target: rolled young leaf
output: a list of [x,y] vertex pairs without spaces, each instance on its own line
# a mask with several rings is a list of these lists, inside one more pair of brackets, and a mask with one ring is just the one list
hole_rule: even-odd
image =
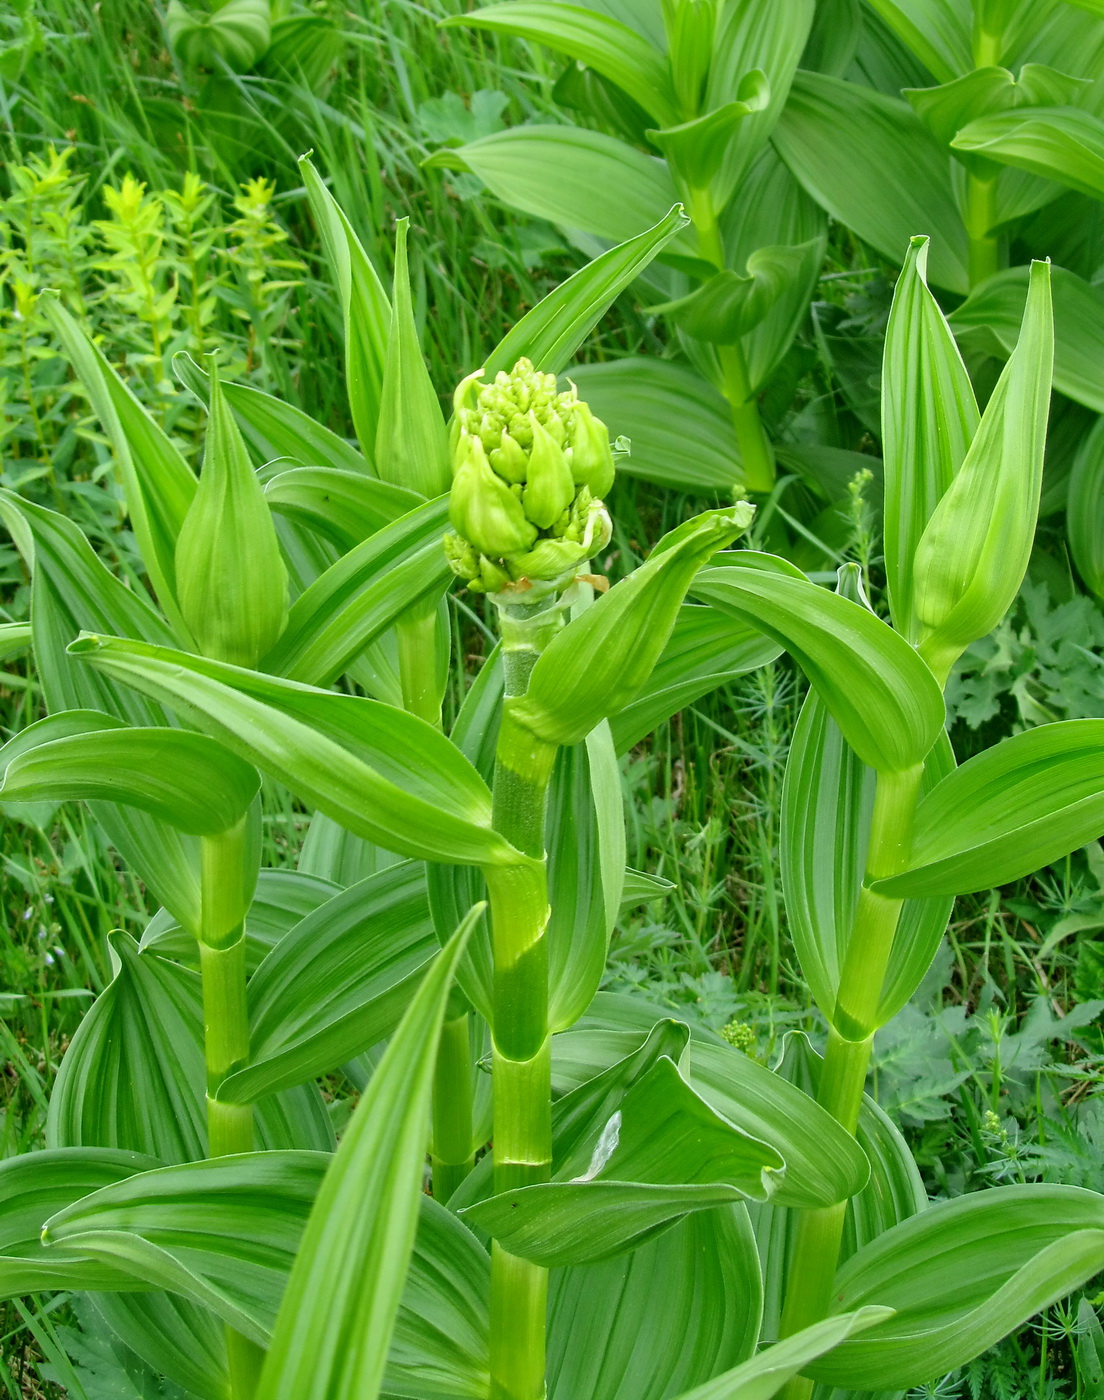
[[277,643],[288,621],[287,574],[265,495],[250,463],[245,445],[222,394],[215,355],[208,356],[210,400],[205,456],[198,489],[176,541],[175,561],[179,606],[201,653],[235,665],[253,666]]
[[400,219],[397,224],[390,332],[388,338],[375,439],[375,467],[382,481],[406,488],[430,499],[448,491],[451,479],[447,430],[420,347],[411,300],[407,250],[409,219]]
[[913,237],[895,292],[886,333],[882,379],[882,436],[885,479],[884,534],[887,589],[894,627],[913,643],[919,640],[920,626],[914,607],[914,561],[917,545],[935,509],[962,464],[978,426],[979,416],[973,389],[948,322],[925,281],[930,240]]
[[172,706],[222,742],[359,835],[411,858],[478,864],[512,865],[526,860],[491,828],[490,791],[461,753],[435,727],[404,712],[372,700],[319,690],[162,648],[88,634],[72,644],[72,651],[109,675]]
[[1053,330],[1048,263],[1033,262],[1027,304],[1018,342],[987,405],[964,462],[932,514],[917,545],[914,563],[915,611],[923,629],[920,649],[941,680],[967,645],[985,635],[1001,620],[1022,584],[1035,532],[1040,493],[1053,361]]
[[945,777],[917,807],[909,869],[872,887],[888,897],[957,894],[1004,885],[1062,857],[1104,833],[1104,719],[1055,722],[1022,732],[975,756]]
[[228,831],[244,817],[261,784],[256,770],[207,736],[178,729],[132,729],[112,717],[92,712],[61,712],[29,726],[0,749],[0,803],[83,800],[102,800],[138,808],[191,835],[213,836]]
[[745,529],[752,519],[753,508],[742,502],[727,510],[710,511],[694,518],[663,537],[645,563],[562,629],[545,649],[532,672],[527,693],[513,708],[517,721],[547,743],[565,745],[579,742],[602,720],[628,705],[644,687],[673,629],[687,589],[701,565]]
[[377,1400],[415,1236],[422,1185],[436,1049],[457,963],[481,910],[478,906],[466,918],[428,972],[363,1095],[316,1199],[284,1296],[257,1393],[257,1400]]

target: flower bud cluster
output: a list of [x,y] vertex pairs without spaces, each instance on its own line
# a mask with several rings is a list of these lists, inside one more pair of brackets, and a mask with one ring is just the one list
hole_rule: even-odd
[[537,372],[529,360],[521,358],[510,373],[499,372],[492,383],[480,383],[481,370],[462,381],[455,396],[450,517],[454,532],[444,538],[450,567],[474,590],[495,593],[523,583],[550,583],[567,578],[608,543],[612,527],[602,499],[614,480],[615,462],[606,427],[579,398],[574,387],[558,393],[555,375]]

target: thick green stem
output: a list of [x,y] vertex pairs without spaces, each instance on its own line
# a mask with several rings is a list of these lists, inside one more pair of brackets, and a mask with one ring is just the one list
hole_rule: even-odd
[[966,224],[969,242],[968,257],[969,286],[974,287],[999,271],[1001,264],[1001,246],[999,236],[991,232],[996,219],[996,177],[985,181],[970,173],[967,178],[967,201]]
[[[902,904],[874,893],[868,885],[906,867],[923,769],[920,765],[899,774],[883,773],[878,778],[864,880],[842,969],[833,1022],[820,1075],[818,1101],[849,1133],[856,1133],[882,993]],[[780,1327],[783,1338],[823,1319],[831,1311],[832,1293],[848,1205],[844,1202],[830,1207],[805,1211],[799,1214]],[[814,1382],[800,1376],[792,1379],[781,1393],[783,1400],[809,1400]]]
[[438,1049],[433,1088],[433,1114],[432,1180],[434,1198],[443,1203],[447,1202],[474,1165],[473,1138],[473,1093],[470,1045],[469,1014],[463,1013],[445,1020]]
[[[762,422],[758,402],[752,389],[746,359],[739,342],[719,347],[717,353],[722,374],[724,395],[728,402],[743,466],[745,483],[750,493],[767,494],[773,489],[776,473],[774,452]],[[697,234],[702,255],[720,270],[725,270],[727,262],[723,239],[710,193],[707,189],[692,191],[687,206]]]
[[[546,933],[549,915],[544,840],[544,823],[547,789],[557,751],[515,720],[513,702],[524,694],[536,658],[560,624],[558,607],[503,609],[502,624],[506,695],[497,748],[493,790],[493,823],[530,861],[486,870],[494,949],[494,1180],[496,1192],[548,1180],[551,1172],[551,1066],[548,1021],[548,966]],[[492,1400],[544,1400],[547,1272],[494,1245],[492,1255],[490,1363]]]
[[[245,929],[237,912],[242,908],[241,889],[247,879],[244,820],[235,830],[213,838],[203,838],[201,853],[201,938],[199,946],[203,999],[209,1155],[213,1157],[253,1151],[253,1105],[217,1101],[217,1090],[229,1073],[248,1059],[249,1047]],[[249,1400],[255,1393],[265,1354],[254,1342],[227,1327],[227,1350],[233,1400]]]

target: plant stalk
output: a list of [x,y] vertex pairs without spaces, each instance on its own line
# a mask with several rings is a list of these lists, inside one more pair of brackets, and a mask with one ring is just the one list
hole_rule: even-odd
[[[856,1134],[884,983],[903,902],[874,894],[869,884],[906,868],[923,770],[922,764],[899,774],[883,773],[878,776],[864,881],[849,939],[817,1093],[818,1102],[852,1135]],[[826,1317],[831,1309],[833,1287],[847,1213],[847,1201],[828,1207],[803,1211],[798,1217],[779,1335],[788,1337]],[[809,1400],[815,1383],[798,1375],[781,1392],[782,1400]]]
[[[544,838],[545,806],[556,748],[538,739],[516,719],[512,702],[524,695],[536,658],[561,624],[559,607],[535,604],[501,610],[505,695],[493,784],[493,823],[530,862],[486,870],[494,950],[493,1086],[494,1098],[494,1184],[496,1193],[548,1180],[551,1172],[551,1064],[548,1019],[548,961],[546,935],[549,914]],[[492,1253],[490,1358],[491,1400],[543,1400],[545,1389],[547,1271],[493,1244]]]
[[473,1133],[473,1092],[468,1013],[462,1013],[444,1021],[434,1074],[432,1122],[432,1181],[434,1197],[444,1205],[474,1166]]
[[[242,921],[228,922],[223,911],[242,907],[238,891],[245,877],[245,819],[236,829],[201,841],[201,922],[199,946],[203,1001],[209,1155],[213,1157],[253,1151],[253,1105],[221,1102],[215,1097],[219,1087],[230,1072],[249,1058],[249,1026],[246,987],[246,941]],[[226,1339],[232,1400],[252,1400],[264,1360],[264,1351],[251,1340],[227,1326]]]
[[974,287],[1000,270],[1001,262],[1000,237],[990,232],[996,218],[996,178],[984,180],[971,173],[967,178],[967,200],[966,223],[969,242],[968,253],[968,269],[970,288]]
[[[746,359],[741,345],[737,343],[716,347],[722,375],[724,395],[728,402],[743,466],[745,483],[749,491],[756,494],[769,494],[775,484],[776,470],[773,448],[762,422],[758,402],[751,387]],[[701,253],[720,271],[726,270],[727,260],[723,240],[710,192],[706,190],[694,190],[686,204],[698,236]]]

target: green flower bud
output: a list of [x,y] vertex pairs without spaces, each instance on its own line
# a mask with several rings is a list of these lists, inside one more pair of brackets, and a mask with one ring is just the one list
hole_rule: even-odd
[[495,557],[527,550],[536,538],[537,530],[526,518],[520,501],[491,467],[479,437],[464,434],[458,446],[459,461],[453,480],[450,501],[450,520],[459,535],[481,553]]
[[522,497],[526,517],[542,529],[549,529],[573,500],[575,493],[572,471],[561,447],[532,411],[530,416],[533,432],[533,445],[528,464],[527,483]]
[[468,580],[478,577],[480,569],[480,556],[470,543],[454,532],[447,532],[444,537],[444,546],[447,560],[454,574],[461,578]]
[[571,454],[571,473],[575,483],[587,486],[594,497],[603,498],[612,486],[615,474],[615,465],[607,428],[603,422],[594,416],[586,403],[580,402],[575,405]]
[[489,461],[496,472],[510,483],[522,483],[526,480],[528,468],[528,457],[524,448],[506,428],[501,428],[499,443],[489,453]]

